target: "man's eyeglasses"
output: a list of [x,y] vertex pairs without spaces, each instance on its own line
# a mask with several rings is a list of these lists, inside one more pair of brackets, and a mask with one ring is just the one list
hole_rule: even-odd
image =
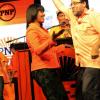
[[71,6],[74,5],[76,5],[82,2],[73,2],[72,1]]

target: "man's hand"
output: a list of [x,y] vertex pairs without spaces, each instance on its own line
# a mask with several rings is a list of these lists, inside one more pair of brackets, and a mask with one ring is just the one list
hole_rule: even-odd
[[96,59],[100,56],[98,55],[92,55],[91,57],[92,59]]
[[65,30],[63,29],[61,30],[57,33],[53,32],[52,39],[55,41],[57,37],[61,35],[61,33],[62,35]]

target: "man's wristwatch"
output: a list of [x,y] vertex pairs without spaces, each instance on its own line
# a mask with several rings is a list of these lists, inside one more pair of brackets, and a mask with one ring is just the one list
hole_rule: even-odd
[[98,58],[100,56],[98,55],[92,55],[91,58],[94,59]]

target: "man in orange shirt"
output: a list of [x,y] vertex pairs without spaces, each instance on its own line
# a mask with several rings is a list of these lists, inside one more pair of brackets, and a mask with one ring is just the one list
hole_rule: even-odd
[[64,38],[71,37],[70,29],[70,25],[69,20],[66,16],[65,18],[65,14],[63,12],[59,11],[57,13],[57,19],[59,23],[59,26],[52,27],[49,32],[52,38],[54,32],[56,35],[57,33],[63,29],[64,29],[63,33],[56,38]]
[[[53,38],[62,31],[62,32],[60,35],[59,34],[55,40],[57,43],[57,45],[61,44],[65,44],[66,45],[65,54],[60,56],[59,59],[60,63],[62,67],[61,72],[62,72],[61,75],[63,78],[65,72],[66,74],[65,73],[66,77],[66,80],[68,78],[76,71],[75,66],[73,68],[74,63],[74,55],[72,58],[72,56],[74,53],[74,51],[72,39],[71,35],[70,22],[69,18],[66,16],[65,15],[62,11],[57,11],[57,19],[59,23],[59,25],[57,26],[53,26],[55,27],[50,28],[49,32],[51,37]],[[72,61],[68,59],[72,59],[73,61],[71,62]],[[66,52],[71,52],[69,54]],[[63,31],[61,30],[65,30]],[[69,64],[70,63],[72,64]]]

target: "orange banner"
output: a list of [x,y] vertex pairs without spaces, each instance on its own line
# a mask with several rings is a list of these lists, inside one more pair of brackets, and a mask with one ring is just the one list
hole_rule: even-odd
[[0,26],[14,24],[25,23],[26,17],[26,10],[29,5],[35,2],[33,1],[35,0],[3,0],[1,1],[0,2]]

